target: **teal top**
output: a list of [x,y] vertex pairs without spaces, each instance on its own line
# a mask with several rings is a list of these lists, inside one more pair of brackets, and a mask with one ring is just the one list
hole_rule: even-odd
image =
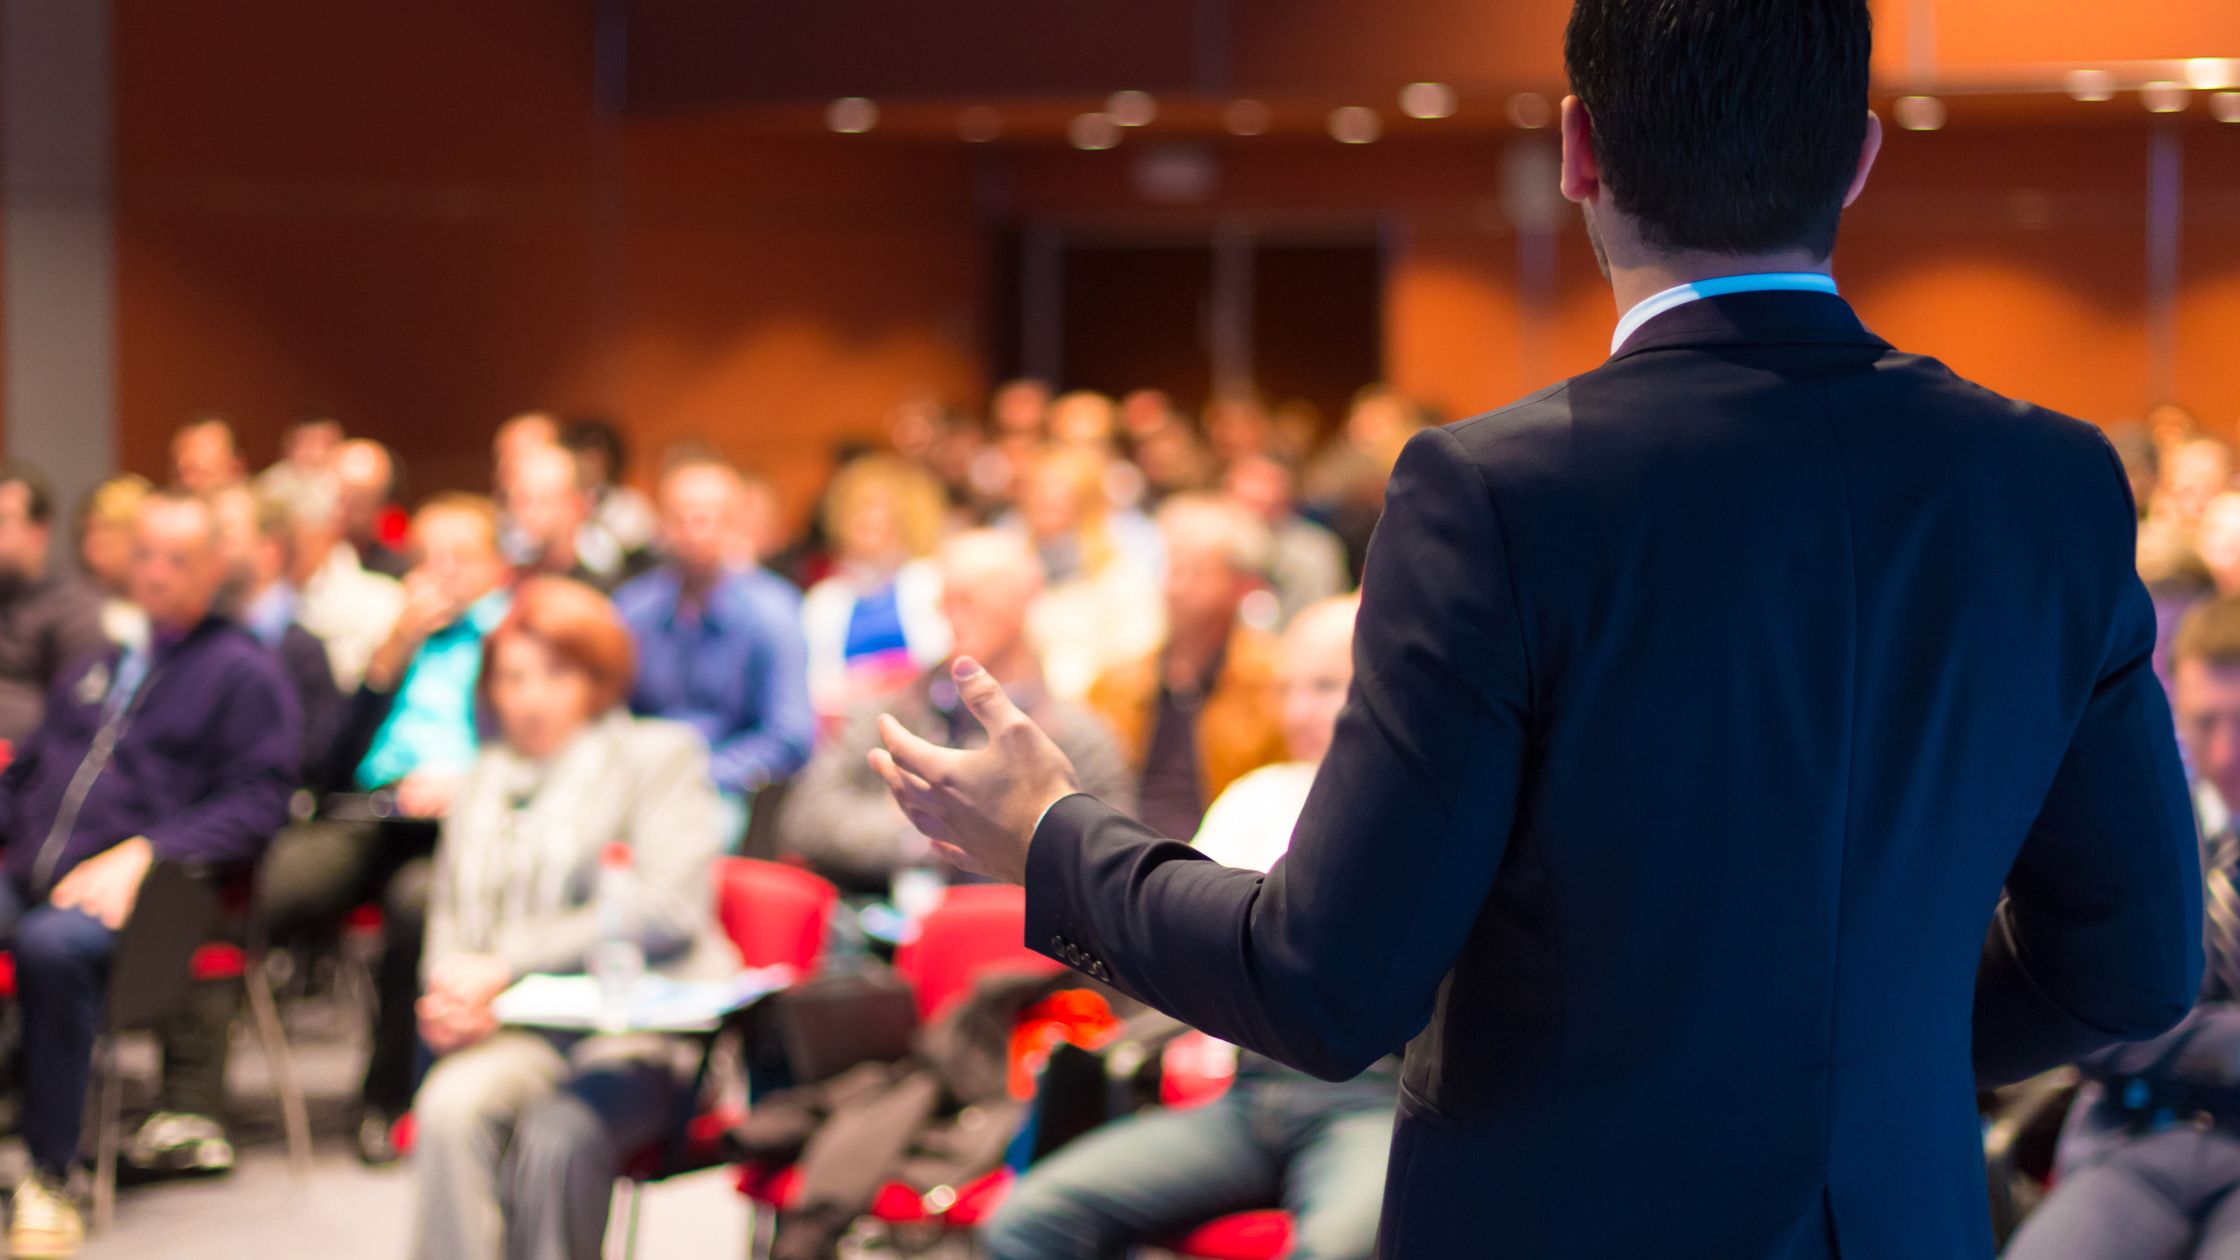
[[472,767],[478,748],[476,697],[485,639],[504,618],[510,605],[510,592],[500,590],[477,600],[459,620],[433,634],[422,645],[399,682],[393,706],[372,740],[355,776],[358,788],[369,791],[393,784],[419,769],[463,773]]

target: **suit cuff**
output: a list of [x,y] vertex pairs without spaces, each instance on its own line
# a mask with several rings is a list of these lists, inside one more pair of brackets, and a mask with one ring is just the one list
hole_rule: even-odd
[[1083,921],[1076,904],[1084,837],[1089,827],[1116,811],[1086,793],[1075,793],[1052,803],[1038,821],[1028,853],[1025,876],[1025,946],[1093,976],[1088,964],[1093,961],[1081,940]]

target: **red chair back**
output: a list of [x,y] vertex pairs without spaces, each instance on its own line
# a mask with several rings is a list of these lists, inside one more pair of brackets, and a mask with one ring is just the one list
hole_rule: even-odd
[[804,977],[816,971],[827,943],[830,917],[839,895],[834,884],[810,872],[779,863],[738,857],[721,858],[715,873],[718,920],[748,967],[788,964]]
[[1057,963],[1026,948],[1024,891],[1007,885],[965,885],[948,889],[940,906],[922,920],[918,936],[898,949],[895,964],[898,972],[913,986],[921,1019],[930,1022],[951,1002],[965,995],[980,974],[993,971],[1045,972],[1058,970]]

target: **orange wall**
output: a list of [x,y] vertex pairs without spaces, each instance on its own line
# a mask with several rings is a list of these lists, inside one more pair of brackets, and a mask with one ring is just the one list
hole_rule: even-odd
[[287,418],[326,408],[404,452],[419,486],[483,483],[489,430],[508,412],[536,406],[607,409],[627,422],[646,461],[664,441],[688,434],[714,440],[805,503],[836,433],[873,433],[891,401],[920,384],[960,397],[978,391],[981,238],[972,214],[966,152],[750,140],[718,125],[609,124],[594,107],[588,0],[312,6],[253,0],[215,7],[121,0],[116,11],[120,451],[129,468],[159,472],[169,431],[189,411],[213,408],[235,419],[253,457],[268,457]]

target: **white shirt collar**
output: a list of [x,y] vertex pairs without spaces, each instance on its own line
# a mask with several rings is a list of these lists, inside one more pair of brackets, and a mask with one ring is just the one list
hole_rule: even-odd
[[1712,278],[1674,286],[1639,302],[1619,321],[1612,338],[1611,352],[1614,356],[1640,328],[1656,316],[1701,299],[1746,292],[1779,291],[1818,292],[1833,295],[1838,291],[1832,276],[1815,272],[1783,272],[1779,273],[1753,273]]

